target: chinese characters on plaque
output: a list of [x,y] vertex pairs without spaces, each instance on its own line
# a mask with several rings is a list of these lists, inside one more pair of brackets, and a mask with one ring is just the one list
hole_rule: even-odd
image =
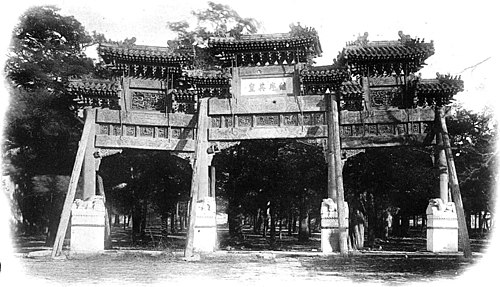
[[246,79],[241,79],[241,95],[265,95],[288,94],[293,93],[293,77],[276,77],[274,78]]

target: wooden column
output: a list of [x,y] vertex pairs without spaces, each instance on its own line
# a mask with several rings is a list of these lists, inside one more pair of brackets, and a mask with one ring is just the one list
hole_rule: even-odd
[[[200,173],[206,171],[208,176],[207,164],[208,160],[206,145],[205,143],[208,139],[208,98],[201,98],[199,102],[198,116],[197,133],[195,145],[195,150],[193,164],[193,172],[191,186],[191,195],[189,219],[189,225],[187,233],[185,253],[184,252],[185,257],[190,257],[193,255],[194,247],[194,234],[196,214],[196,208],[198,200],[202,198],[200,195]],[[208,190],[208,179],[206,185]]]
[[89,110],[91,109],[85,111],[85,123],[78,149],[69,184],[57,232],[51,256],[55,257],[59,256],[62,250],[64,239],[68,225],[71,213],[71,208],[74,200],[79,177],[81,172],[83,163],[89,140],[91,136],[91,132],[95,125],[95,110]]
[[[330,161],[329,168],[335,170],[328,174],[335,175],[336,193],[336,199],[338,215],[339,229],[339,236],[340,252],[342,256],[348,256],[347,233],[347,227],[343,185],[342,170],[341,154],[340,131],[339,123],[338,102],[337,94],[332,92],[329,96],[330,107],[328,113],[328,119],[329,129],[328,137],[329,147],[331,147],[331,151],[332,156],[329,156]],[[333,183],[329,183],[329,188],[333,187]],[[329,190],[329,194],[334,192]]]
[[444,107],[440,107],[436,114],[439,118],[440,124],[440,133],[441,133],[449,172],[452,198],[456,209],[458,222],[459,232],[459,237],[462,243],[463,247],[464,257],[468,259],[472,258],[472,254],[470,244],[468,232],[463,206],[459,185],[458,178],[454,162],[452,150],[448,132],[446,124],[445,116]]
[[90,126],[90,132],[84,158],[82,171],[83,189],[82,200],[85,200],[95,195],[96,195],[96,160],[94,156],[95,148],[95,136],[96,132],[95,123],[96,112],[95,109],[86,110],[86,118],[92,118],[92,123]]
[[210,166],[210,192],[209,196],[211,197],[215,197],[216,181],[216,171],[215,166]]
[[444,203],[448,202],[449,187],[448,185],[449,179],[447,161],[443,143],[442,134],[438,133],[436,136],[437,141],[436,150],[437,148],[436,157],[436,163],[439,175],[439,185],[440,197]]
[[[108,211],[106,197],[104,189],[104,185],[102,177],[99,175],[97,175],[97,183],[98,189],[97,187],[98,193],[99,195],[103,196],[103,198],[105,206],[105,233],[104,237],[105,245],[106,248],[110,248],[112,243],[111,236],[111,231],[110,216]],[[100,162],[101,159],[97,160]]]

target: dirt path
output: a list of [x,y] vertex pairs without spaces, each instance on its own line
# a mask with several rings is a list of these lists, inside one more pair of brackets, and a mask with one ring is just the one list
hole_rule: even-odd
[[107,286],[111,284],[140,284],[149,285],[157,283],[181,283],[197,281],[227,283],[236,281],[250,285],[265,281],[278,281],[284,283],[297,283],[302,281],[360,283],[377,283],[392,284],[418,282],[433,282],[439,279],[453,280],[458,278],[468,268],[473,266],[473,262],[464,262],[460,256],[442,256],[419,254],[411,255],[383,253],[359,254],[345,259],[338,256],[322,256],[314,254],[307,256],[306,252],[298,255],[279,252],[219,252],[201,257],[199,261],[189,262],[183,261],[182,256],[165,253],[146,254],[139,252],[135,253],[125,253],[107,254],[89,257],[75,257],[63,260],[53,260],[48,257],[30,258],[22,258],[21,262],[28,276],[63,286],[83,284],[101,284]]
[[[25,256],[34,250],[40,250],[42,241],[38,238],[20,238],[18,242],[19,259],[26,275],[37,287],[44,283],[50,286],[76,286],[99,285],[105,286],[146,285],[173,285],[192,286],[186,283],[199,283],[204,286],[213,284],[219,286],[234,285],[269,286],[268,282],[275,282],[274,286],[283,287],[294,286],[302,282],[328,285],[341,283],[350,284],[367,283],[388,285],[405,285],[412,283],[430,284],[442,279],[451,282],[461,279],[468,269],[473,269],[482,256],[487,241],[481,240],[473,241],[474,261],[464,262],[460,254],[450,255],[439,255],[425,251],[425,240],[419,237],[409,238],[393,238],[387,241],[380,241],[374,250],[363,250],[343,259],[338,255],[324,256],[319,251],[319,241],[314,236],[309,243],[301,244],[293,237],[287,237],[279,240],[278,244],[270,245],[267,239],[248,234],[244,242],[222,241],[221,251],[201,256],[199,261],[186,262],[182,256],[183,236],[174,236],[169,242],[171,251],[152,250],[151,245],[132,246],[125,240],[118,246],[104,254],[87,257],[75,256],[62,260],[53,260],[48,256],[30,258]],[[114,242],[119,243],[120,238],[118,232]]]

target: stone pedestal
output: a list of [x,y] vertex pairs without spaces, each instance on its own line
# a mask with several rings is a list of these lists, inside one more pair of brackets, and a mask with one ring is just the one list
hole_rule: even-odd
[[77,199],[73,204],[71,214],[71,234],[70,249],[72,252],[83,253],[96,253],[104,251],[105,231],[105,210],[104,201],[102,196],[94,196],[89,199],[84,201]]
[[214,197],[205,197],[204,199],[197,202],[197,206],[195,222],[194,231],[193,247],[194,251],[203,252],[212,252],[215,250],[217,243],[216,213],[216,205]]
[[[337,204],[332,199],[328,198],[323,200],[321,208],[321,249],[323,253],[327,253],[336,252],[340,251],[339,238],[339,224],[338,217]],[[346,221],[348,224],[348,206],[347,202],[344,202],[345,209],[346,213]]]
[[458,221],[454,203],[452,202],[445,203],[440,199],[431,199],[426,211],[427,217],[427,250],[433,252],[458,252]]

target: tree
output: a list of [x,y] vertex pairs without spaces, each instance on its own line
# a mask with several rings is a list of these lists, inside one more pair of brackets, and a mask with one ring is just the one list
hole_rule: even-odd
[[[92,39],[81,24],[74,17],[60,15],[57,8],[50,6],[29,8],[20,18],[20,22],[13,30],[11,47],[5,69],[12,88],[10,106],[7,112],[4,151],[9,170],[19,185],[21,194],[17,198],[29,198],[32,191],[31,178],[37,174],[59,174],[66,175],[70,173],[81,132],[82,125],[77,117],[73,99],[65,93],[65,85],[69,78],[87,75],[93,71],[93,64],[91,59],[85,56],[84,49],[92,43]],[[25,207],[22,211],[26,215],[34,211]],[[26,218],[37,218],[36,214]],[[53,205],[52,209],[62,208]],[[49,236],[49,244],[53,236]]]
[[243,18],[234,10],[228,5],[219,4],[209,1],[207,9],[199,11],[192,11],[192,15],[196,18],[197,22],[196,28],[192,29],[187,21],[168,22],[167,27],[172,31],[177,33],[177,39],[168,41],[168,45],[172,50],[187,49],[194,49],[196,56],[194,66],[197,68],[207,68],[211,69],[216,68],[216,60],[203,48],[206,48],[209,37],[230,37],[239,38],[244,34],[251,34],[256,33],[260,25],[258,21],[252,18]]
[[[493,113],[489,108],[478,113],[465,109],[460,106],[454,106],[454,115],[448,119],[449,131],[455,158],[456,167],[463,198],[464,209],[467,215],[480,213],[480,222],[482,222],[486,215],[493,211],[496,182],[496,171],[497,153],[495,146],[497,135],[497,126],[493,119]],[[466,220],[470,221],[470,216],[466,216]]]
[[265,236],[269,235],[272,244],[275,240],[277,227],[282,226],[283,221],[288,221],[290,231],[293,223],[298,216],[302,230],[299,231],[301,241],[308,240],[310,223],[313,218],[319,221],[319,208],[321,201],[326,195],[327,168],[321,148],[293,140],[257,140],[255,141],[246,141],[236,146],[224,150],[214,158],[213,163],[217,168],[218,173],[217,178],[221,190],[220,194],[229,200],[228,214],[231,235],[237,238],[241,238],[241,218],[246,217],[253,218],[254,231],[261,232]]
[[357,248],[363,248],[363,238],[356,238],[354,227],[360,223],[368,226],[368,245],[372,246],[376,236],[382,235],[382,219],[385,212],[395,213],[394,221],[401,222],[402,227],[398,229],[400,225],[396,224],[395,231],[399,231],[401,236],[407,232],[409,216],[424,213],[429,199],[440,193],[436,189],[437,179],[432,160],[432,150],[416,147],[403,147],[401,148],[386,148],[368,149],[363,153],[357,155],[347,161],[343,173],[347,200],[350,206],[350,221],[352,242],[359,242]]
[[100,170],[107,192],[107,202],[112,208],[125,214],[132,214],[133,224],[133,239],[143,236],[146,223],[146,215],[148,211],[155,210],[166,221],[175,210],[176,203],[180,201],[187,201],[189,194],[189,188],[191,169],[187,161],[163,151],[152,151],[126,150],[122,153],[102,160]]

